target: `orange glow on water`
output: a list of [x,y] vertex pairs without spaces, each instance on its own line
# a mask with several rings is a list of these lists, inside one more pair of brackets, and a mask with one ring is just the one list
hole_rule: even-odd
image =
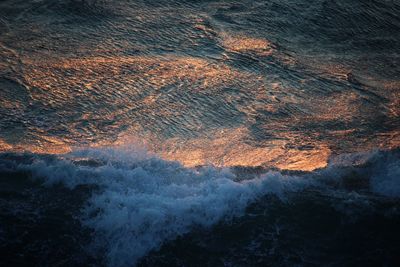
[[222,38],[222,45],[228,50],[236,52],[253,52],[261,56],[268,56],[272,54],[274,50],[273,45],[268,41],[264,39],[260,38],[254,38],[246,36],[234,35],[230,35],[223,33],[225,34],[221,34]]
[[[83,107],[77,118],[66,123],[67,136],[54,137],[38,126],[32,126],[36,134],[32,141],[0,141],[0,151],[25,151],[60,154],[70,152],[74,146],[104,146],[125,144],[115,137],[121,132],[111,130],[128,124],[127,135],[134,136],[148,145],[148,149],[165,159],[178,161],[189,167],[207,164],[218,166],[260,166],[291,170],[309,171],[325,167],[331,154],[343,144],[353,151],[378,147],[399,147],[399,132],[378,133],[371,140],[366,137],[354,137],[358,129],[350,123],[360,117],[364,99],[362,93],[355,91],[334,91],[327,94],[310,93],[279,80],[269,81],[262,75],[233,67],[227,62],[180,55],[156,55],[152,56],[123,56],[103,57],[93,56],[57,59],[24,59],[23,77],[33,100],[44,103],[49,107],[62,110],[71,103],[80,103]],[[233,36],[221,35],[221,44],[228,51],[253,53],[262,56],[274,54],[274,46],[266,40],[237,35]],[[206,128],[196,115],[206,116],[213,113],[218,114],[221,103],[235,107],[239,121],[231,121],[225,125],[223,120],[229,120],[229,113],[218,121],[220,127]],[[387,103],[388,114],[394,118],[399,116],[398,82],[394,81],[380,84],[393,95]],[[314,125],[337,122],[338,117],[345,127],[332,129],[327,128],[320,132],[296,130],[307,123]],[[116,122],[107,128],[112,134],[100,130],[89,123],[104,120]],[[21,104],[5,98],[0,100],[2,107],[8,109],[22,109]],[[344,78],[347,70],[339,66],[330,70],[330,75]],[[158,120],[166,128],[175,130],[171,137],[162,137],[163,129],[155,124]],[[205,109],[197,113],[187,102],[199,100],[197,107]],[[257,130],[261,136],[253,136],[249,128],[258,121]],[[109,106],[102,106],[92,109],[92,104],[108,102]],[[76,110],[67,110],[65,116],[76,115]],[[135,116],[145,114],[143,121],[136,120]],[[129,117],[124,117],[125,112],[135,110]],[[266,121],[259,120],[260,114],[264,114]],[[295,61],[283,61],[291,66]],[[259,137],[260,141],[253,141],[252,137]],[[176,94],[172,100],[165,97]],[[217,96],[224,101],[215,102]],[[78,123],[88,123],[84,128]],[[272,132],[271,137],[262,136]],[[279,117],[282,113],[291,115]],[[298,82],[307,84],[305,79]]]
[[330,155],[330,149],[323,145],[319,145],[312,149],[304,150],[294,149],[287,149],[283,146],[288,142],[283,140],[266,142],[259,146],[252,145],[244,141],[248,134],[247,129],[243,128],[227,129],[210,134],[211,138],[199,138],[185,141],[181,141],[176,139],[168,140],[159,148],[161,157],[170,160],[176,160],[189,167],[207,164],[211,164],[217,166],[246,166],[255,167],[259,166],[270,167],[287,170],[297,170],[310,171],[326,166]]
[[13,148],[12,145],[9,144],[3,140],[0,139],[0,151],[9,151]]

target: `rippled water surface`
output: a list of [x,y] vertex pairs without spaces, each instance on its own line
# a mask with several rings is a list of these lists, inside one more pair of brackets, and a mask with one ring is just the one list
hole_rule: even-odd
[[[210,266],[317,266],[330,263],[334,266],[364,265],[373,258],[373,266],[395,266],[400,261],[398,256],[400,237],[396,225],[399,221],[400,176],[399,172],[400,118],[400,2],[396,0],[308,0],[229,1],[139,0],[135,1],[91,0],[2,0],[0,5],[0,183],[5,189],[0,192],[0,219],[7,222],[7,227],[0,229],[1,252],[11,249],[16,256],[3,262],[10,264],[27,264],[30,259],[38,265],[102,264],[112,266],[130,266],[136,264],[151,266],[197,266],[200,262]],[[65,242],[70,249],[65,254],[51,248]],[[44,238],[38,224],[51,230]],[[90,252],[81,253],[77,246],[90,247]],[[59,239],[51,238],[60,232],[65,235]],[[71,222],[69,227],[61,223],[64,219]],[[341,243],[349,244],[347,250],[342,250]],[[365,249],[354,249],[367,242]],[[317,229],[314,234],[307,225]],[[64,213],[60,208],[68,203]]]
[[286,169],[312,169],[325,166],[329,155],[346,152],[363,151],[374,148],[391,148],[399,145],[399,57],[400,37],[399,4],[395,1],[376,2],[338,1],[138,1],[3,1],[1,27],[1,146],[3,150],[23,150],[52,153],[69,151],[72,146],[110,144],[126,139],[147,143],[150,149],[169,159],[178,160],[189,166],[207,163],[223,166],[243,165],[248,166],[271,165]]

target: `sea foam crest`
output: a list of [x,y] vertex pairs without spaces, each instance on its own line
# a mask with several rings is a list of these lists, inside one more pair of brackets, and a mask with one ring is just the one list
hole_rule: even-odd
[[[249,204],[265,194],[272,194],[284,200],[286,192],[299,191],[311,186],[334,193],[339,189],[332,185],[332,181],[340,182],[350,176],[360,177],[369,187],[371,192],[388,197],[395,198],[400,197],[400,168],[399,151],[363,153],[343,155],[331,162],[327,168],[300,176],[284,175],[278,172],[268,172],[250,180],[241,180],[229,169],[220,169],[212,167],[204,167],[196,169],[186,168],[176,162],[166,161],[151,155],[140,149],[105,148],[80,150],[51,160],[39,157],[28,164],[20,164],[19,169],[31,171],[33,178],[42,179],[47,187],[59,183],[71,188],[81,185],[95,185],[96,189],[83,210],[82,223],[95,231],[94,247],[104,249],[108,266],[132,266],[150,251],[158,248],[164,243],[188,232],[196,227],[209,227],[221,221],[242,215]],[[351,190],[348,195],[353,196]]]
[[[96,236],[95,244],[105,249],[108,266],[132,266],[151,250],[156,249],[166,241],[188,232],[195,227],[209,227],[222,220],[242,215],[249,203],[266,194],[274,194],[283,199],[286,191],[300,190],[313,183],[309,180],[293,176],[285,176],[277,172],[269,172],[256,179],[239,181],[235,181],[235,175],[228,169],[218,169],[211,167],[206,167],[195,170],[186,168],[176,162],[170,162],[141,153],[123,150],[109,149],[92,149],[72,153],[65,158],[51,163],[40,160],[24,168],[28,168],[35,177],[45,178],[45,185],[60,183],[71,188],[84,184],[94,184],[100,188],[95,192],[84,209],[83,224],[95,230]],[[87,158],[102,164],[76,164],[75,159]]]

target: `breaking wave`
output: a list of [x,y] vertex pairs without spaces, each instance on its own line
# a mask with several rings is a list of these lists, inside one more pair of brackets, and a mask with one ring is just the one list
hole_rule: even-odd
[[140,150],[128,149],[105,148],[81,150],[60,156],[53,156],[2,154],[0,164],[2,171],[28,173],[33,180],[38,181],[45,187],[52,187],[62,185],[72,190],[80,186],[94,186],[90,197],[82,208],[80,218],[82,225],[91,229],[96,233],[90,246],[91,253],[105,252],[105,261],[108,266],[128,266],[134,264],[151,251],[159,248],[166,242],[188,233],[194,229],[210,227],[218,223],[242,216],[249,205],[268,195],[274,196],[284,202],[289,201],[288,194],[311,189],[327,191],[337,194],[343,190],[347,192],[358,191],[364,194],[376,194],[395,198],[400,197],[399,151],[349,155],[334,159],[327,168],[310,173],[282,173],[274,171],[266,171],[245,179],[243,173],[252,173],[251,169],[246,171],[208,166],[192,169],[184,167],[177,162],[166,161]]

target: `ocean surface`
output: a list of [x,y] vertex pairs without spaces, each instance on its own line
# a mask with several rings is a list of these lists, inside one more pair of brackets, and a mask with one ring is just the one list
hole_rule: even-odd
[[7,266],[396,266],[400,266],[400,1],[396,0],[224,0],[0,0],[0,266]]

